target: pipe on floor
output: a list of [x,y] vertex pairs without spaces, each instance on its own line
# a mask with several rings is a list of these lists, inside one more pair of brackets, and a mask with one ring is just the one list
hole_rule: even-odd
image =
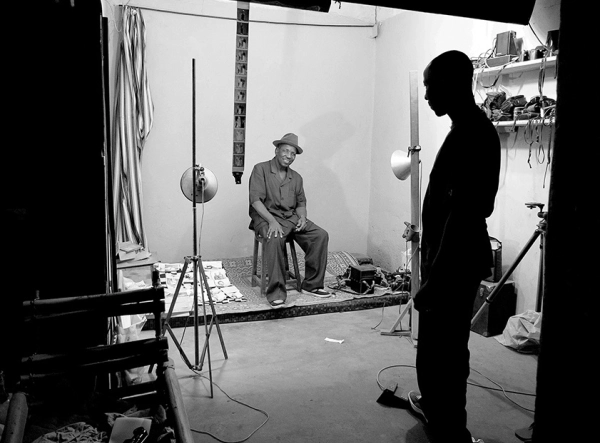
[[17,392],[12,395],[10,400],[5,427],[2,436],[1,443],[21,443],[23,439],[28,413],[28,409],[26,397],[23,392]]
[[169,361],[164,364],[164,377],[166,390],[173,413],[173,422],[177,443],[195,443],[192,435],[188,417],[185,408],[179,384],[175,374],[173,359],[169,359]]

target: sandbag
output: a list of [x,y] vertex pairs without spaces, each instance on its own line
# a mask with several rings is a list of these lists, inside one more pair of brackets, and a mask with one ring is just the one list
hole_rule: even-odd
[[523,353],[537,353],[539,350],[542,314],[532,310],[528,310],[520,314],[510,317],[504,330],[503,334],[495,337],[499,343]]

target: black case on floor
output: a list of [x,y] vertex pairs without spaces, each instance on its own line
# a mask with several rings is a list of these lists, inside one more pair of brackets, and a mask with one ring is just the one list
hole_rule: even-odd
[[372,265],[366,264],[357,266],[351,265],[350,268],[350,288],[354,291],[361,294],[368,294],[373,293],[373,285],[377,268]]
[[[477,333],[486,337],[498,335],[502,333],[509,318],[515,314],[516,308],[516,295],[514,282],[510,281],[506,281],[503,287],[488,307],[477,321],[471,328],[472,331]],[[474,304],[473,315],[475,315],[481,306],[484,304],[485,300],[498,285],[494,282],[482,281],[479,288]]]

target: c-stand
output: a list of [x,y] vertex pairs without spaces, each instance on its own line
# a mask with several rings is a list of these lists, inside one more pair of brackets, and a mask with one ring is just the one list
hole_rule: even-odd
[[544,257],[545,237],[547,229],[547,211],[543,211],[544,204],[535,202],[529,202],[524,204],[531,209],[539,208],[537,216],[541,219],[538,224],[534,233],[508,270],[502,277],[495,288],[486,299],[471,321],[471,326],[473,326],[492,302],[503,287],[505,283],[512,273],[522,260],[538,237],[540,237],[540,254],[538,280],[536,302],[536,311],[541,312],[543,299],[544,267]]
[[[204,210],[204,203],[211,200],[217,192],[217,179],[210,170],[196,164],[196,116],[195,59],[192,59],[192,167],[185,171],[180,180],[181,191],[192,202],[193,222],[193,256],[185,258],[185,262],[168,312],[164,320],[163,337],[165,332],[168,332],[187,366],[193,370],[201,370],[206,354],[208,358],[210,389],[210,397],[213,398],[212,370],[210,352],[210,335],[214,324],[216,326],[225,360],[228,356],[225,347],[206,274],[202,264],[201,256],[198,252],[199,246],[197,231],[196,203],[200,202]],[[195,362],[194,366],[188,359],[181,345],[177,340],[169,324],[190,260],[193,261],[193,290]],[[202,299],[205,334],[205,340],[201,359],[199,355],[198,310],[198,279],[199,275],[202,279],[200,286]],[[212,313],[210,325],[207,324],[206,306],[207,300]],[[205,290],[207,297],[205,301]]]

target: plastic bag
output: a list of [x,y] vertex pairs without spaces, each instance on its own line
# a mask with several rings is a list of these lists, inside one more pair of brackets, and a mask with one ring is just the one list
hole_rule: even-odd
[[[145,315],[136,315],[138,314],[118,317],[117,339],[117,343],[122,343],[139,340],[140,338],[140,333],[147,320]],[[138,384],[149,380],[145,378],[150,376],[147,374],[149,366],[143,366],[145,367],[132,368],[124,371],[124,385]]]
[[495,337],[497,341],[505,346],[513,348],[519,352],[526,353],[537,353],[539,350],[542,314],[532,310],[528,310],[520,314],[510,317],[504,330],[503,334]]

